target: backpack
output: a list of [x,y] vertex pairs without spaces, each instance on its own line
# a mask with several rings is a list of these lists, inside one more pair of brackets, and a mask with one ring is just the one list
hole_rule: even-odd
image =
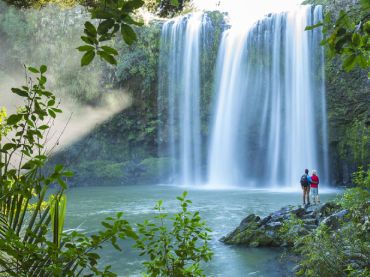
[[308,186],[308,182],[307,175],[305,174],[303,174],[300,180],[301,185],[304,186]]

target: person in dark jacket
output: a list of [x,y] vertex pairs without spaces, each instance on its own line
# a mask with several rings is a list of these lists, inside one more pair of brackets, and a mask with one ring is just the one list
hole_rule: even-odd
[[310,190],[310,183],[311,179],[309,175],[308,176],[309,170],[307,169],[305,169],[305,174],[303,174],[300,181],[303,193],[303,205],[306,205],[306,201],[307,199],[307,204],[310,205],[310,200],[309,196]]

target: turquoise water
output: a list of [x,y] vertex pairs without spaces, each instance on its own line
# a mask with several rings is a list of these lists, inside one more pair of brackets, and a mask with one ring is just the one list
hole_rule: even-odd
[[[124,217],[133,225],[140,223],[154,215],[153,208],[156,202],[161,199],[164,201],[164,207],[171,213],[176,212],[178,208],[178,202],[175,198],[185,190],[189,191],[188,198],[194,202],[190,208],[193,211],[199,211],[202,217],[213,231],[211,246],[214,252],[214,258],[205,266],[206,276],[284,276],[284,271],[278,262],[283,250],[279,249],[260,249],[225,245],[218,241],[221,237],[234,229],[244,217],[251,213],[264,216],[286,205],[296,205],[301,203],[301,191],[292,192],[286,191],[230,189],[226,190],[212,190],[192,188],[185,188],[170,186],[153,185],[151,186],[98,187],[71,188],[68,194],[67,219],[66,228],[77,228],[89,233],[93,233],[104,228],[99,224],[104,218],[114,215],[120,211],[124,212]],[[137,250],[131,249],[131,241],[122,242],[123,251],[119,252],[108,246],[102,249],[102,262],[113,266],[113,270],[120,276],[140,276],[144,270],[141,264],[143,258],[138,256]],[[322,201],[334,198],[336,194],[333,190],[325,193],[321,192]]]

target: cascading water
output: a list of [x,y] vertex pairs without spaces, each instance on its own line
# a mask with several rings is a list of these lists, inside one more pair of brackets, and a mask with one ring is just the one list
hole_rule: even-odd
[[[189,185],[199,184],[205,180],[212,187],[219,187],[240,185],[249,187],[258,186],[296,186],[300,176],[305,168],[318,169],[321,179],[327,181],[328,171],[326,111],[324,77],[324,53],[319,44],[322,38],[321,30],[304,31],[305,27],[321,20],[322,12],[321,7],[303,6],[294,11],[270,15],[249,27],[237,28],[233,25],[229,30],[224,31],[219,45],[216,71],[212,85],[205,86],[204,72],[213,72],[213,61],[204,63],[211,48],[205,42],[210,33],[215,33],[207,15],[198,13],[177,18],[164,23],[162,28],[161,47],[159,66],[159,86],[158,99],[160,156],[170,157],[172,162],[171,182]],[[213,92],[213,110],[209,112],[211,120],[204,120],[208,107],[200,102]],[[209,133],[204,132],[204,125],[208,125]],[[210,44],[214,44],[218,41],[214,40]]]
[[165,149],[159,150],[173,159],[172,167],[172,175],[176,182],[183,184],[192,184],[201,182],[202,174],[202,154],[200,108],[201,75],[200,64],[200,58],[202,46],[202,33],[207,28],[208,20],[205,14],[198,13],[174,19],[165,23],[162,28],[160,61],[159,66],[159,98],[160,140],[168,140]]
[[324,78],[323,71],[323,52],[318,43],[321,39],[321,30],[303,31],[307,25],[312,25],[321,19],[321,7],[302,6],[297,11],[271,15],[259,21],[243,33],[231,29],[225,32],[220,47],[217,65],[214,118],[210,142],[208,183],[213,187],[238,185],[257,186],[296,186],[300,176],[305,168],[318,169],[322,177],[326,178],[328,171]]

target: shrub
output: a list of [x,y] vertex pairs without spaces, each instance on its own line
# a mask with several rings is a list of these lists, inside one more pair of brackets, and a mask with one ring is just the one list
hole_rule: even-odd
[[148,276],[170,276],[174,277],[189,276],[205,276],[199,262],[203,261],[208,262],[213,254],[209,247],[208,242],[211,238],[208,234],[211,230],[205,226],[205,222],[201,220],[199,212],[193,212],[188,211],[188,207],[191,201],[186,198],[188,192],[184,192],[181,196],[176,198],[180,201],[181,211],[169,218],[169,214],[164,212],[161,200],[156,204],[155,209],[158,213],[154,218],[154,221],[146,221],[142,224],[138,225],[138,232],[139,238],[136,243],[135,247],[141,250],[141,255],[148,255],[150,260],[143,263],[147,270]]

